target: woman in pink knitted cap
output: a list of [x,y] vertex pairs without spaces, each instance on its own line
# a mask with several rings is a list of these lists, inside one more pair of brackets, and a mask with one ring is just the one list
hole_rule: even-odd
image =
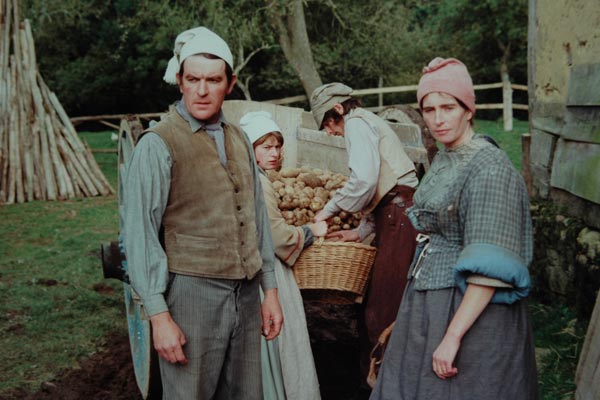
[[419,232],[419,247],[409,274],[409,280],[371,399],[457,399],[532,400],[537,398],[537,379],[534,348],[527,302],[530,286],[528,266],[532,258],[532,230],[527,192],[522,177],[502,151],[474,132],[475,97],[472,81],[464,64],[455,59],[436,58],[425,68],[418,86],[417,97],[425,121],[435,139],[443,145],[414,196],[414,205],[407,212],[412,223]]

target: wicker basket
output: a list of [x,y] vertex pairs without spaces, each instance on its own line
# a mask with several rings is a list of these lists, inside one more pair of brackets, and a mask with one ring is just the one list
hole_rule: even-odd
[[[328,301],[327,297],[343,298],[348,299],[350,294],[361,299],[365,291],[375,257],[376,251],[375,247],[359,243],[349,242],[325,242],[319,240],[303,251],[294,265],[293,271],[300,289],[311,289],[318,290],[323,296],[323,301]],[[350,292],[337,297],[334,292],[329,296],[323,295],[329,291]]]

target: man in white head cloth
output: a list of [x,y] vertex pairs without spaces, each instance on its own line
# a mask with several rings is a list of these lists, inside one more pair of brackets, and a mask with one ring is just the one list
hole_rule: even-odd
[[[128,170],[124,193],[125,217],[123,233],[131,284],[141,298],[151,322],[154,348],[158,351],[164,399],[262,399],[261,377],[260,333],[270,340],[278,335],[283,321],[273,269],[274,257],[268,218],[251,145],[241,130],[224,119],[221,109],[225,96],[232,91],[236,78],[233,74],[233,57],[227,44],[218,35],[203,27],[186,30],[176,38],[173,58],[169,62],[164,80],[178,85],[183,97],[160,122],[149,129],[138,140]],[[259,296],[259,283],[266,294],[261,307]]]

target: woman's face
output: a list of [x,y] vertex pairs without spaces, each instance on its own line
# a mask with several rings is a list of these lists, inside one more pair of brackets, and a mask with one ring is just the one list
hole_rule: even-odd
[[470,121],[473,116],[472,112],[464,109],[454,97],[448,94],[440,92],[434,92],[427,95],[422,102],[422,112],[424,120],[435,139],[441,143],[447,148],[455,148],[470,138],[472,131]]
[[264,142],[258,145],[254,148],[256,160],[258,165],[265,171],[269,170],[278,169],[280,165],[281,161],[281,156],[282,146],[277,137],[270,135]]

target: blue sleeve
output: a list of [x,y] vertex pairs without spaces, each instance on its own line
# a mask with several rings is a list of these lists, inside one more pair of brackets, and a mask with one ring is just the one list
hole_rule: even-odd
[[512,285],[512,288],[497,288],[491,302],[496,303],[511,304],[519,300],[528,296],[531,287],[530,276],[527,267],[522,259],[512,252],[502,247],[490,244],[481,244],[471,244],[464,248],[460,255],[454,270],[454,278],[461,292],[465,293],[467,285],[466,279],[473,274],[481,275],[499,280]]
[[466,289],[466,278],[473,273],[509,283],[514,288],[498,288],[491,302],[511,304],[527,296],[530,290],[530,276],[527,268],[532,259],[532,239],[528,197],[522,178],[501,152],[487,151],[488,157],[480,160],[467,181],[460,199],[460,218],[463,228],[464,247],[455,266],[455,280],[461,291]]

